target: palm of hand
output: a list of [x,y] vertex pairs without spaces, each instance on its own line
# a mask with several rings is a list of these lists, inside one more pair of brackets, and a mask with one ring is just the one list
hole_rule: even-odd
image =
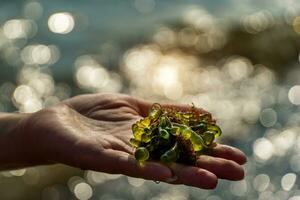
[[[44,163],[62,163],[86,169],[101,171],[109,173],[119,173],[131,176],[154,180],[165,181],[177,175],[178,179],[175,183],[180,183],[205,188],[215,188],[217,181],[217,177],[229,179],[233,180],[237,180],[243,177],[243,171],[237,163],[242,164],[245,160],[239,151],[225,147],[221,147],[218,154],[224,158],[214,159],[205,155],[200,161],[198,165],[204,169],[191,166],[185,166],[178,164],[174,164],[168,167],[156,162],[147,162],[144,166],[140,166],[132,156],[133,150],[129,143],[131,135],[131,126],[134,122],[147,114],[151,104],[125,95],[85,95],[76,97],[63,102],[56,106],[41,111],[29,117],[26,121],[25,126],[27,131],[23,140],[30,143],[26,151],[28,155],[33,155],[30,159]],[[239,173],[232,176],[232,172]],[[225,171],[220,168],[226,167]],[[229,158],[234,161],[227,160]]]

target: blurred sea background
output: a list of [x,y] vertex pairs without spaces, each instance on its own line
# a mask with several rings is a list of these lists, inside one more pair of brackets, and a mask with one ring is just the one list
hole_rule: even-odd
[[34,112],[72,96],[85,93],[120,92],[158,102],[192,103],[213,113],[224,132],[220,142],[240,148],[247,154],[248,162],[245,166],[246,176],[244,180],[236,182],[220,180],[217,189],[209,191],[181,185],[157,184],[153,182],[119,175],[112,175],[91,171],[85,171],[62,165],[44,166],[0,172],[0,199],[34,199],[53,200],[74,199],[117,200],[126,199],[177,200],[194,199],[217,200],[252,199],[267,200],[300,200],[300,181],[298,176],[300,171],[300,66],[299,61],[300,39],[300,3],[296,0],[247,0],[243,1],[231,0],[218,1],[190,0],[114,0],[68,1],[50,0],[23,1],[17,0],[1,0],[0,8],[0,112]]

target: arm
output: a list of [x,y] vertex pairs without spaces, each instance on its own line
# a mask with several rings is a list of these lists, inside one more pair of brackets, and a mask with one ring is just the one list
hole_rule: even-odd
[[[129,96],[117,94],[93,94],[74,97],[49,108],[45,108],[38,112],[30,114],[0,114],[0,169],[8,169],[47,164],[61,163],[80,168],[111,173],[120,174],[152,180],[168,182],[176,175],[177,180],[171,183],[178,184],[184,184],[202,188],[210,189],[216,187],[218,178],[233,180],[241,180],[244,176],[244,172],[242,166],[246,161],[246,157],[242,152],[235,148],[218,144],[213,151],[214,157],[210,156],[200,156],[197,161],[197,166],[187,166],[175,163],[170,166],[166,166],[157,162],[147,162],[142,166],[137,163],[132,155],[133,151],[129,141],[132,135],[131,128],[132,124],[142,117],[146,115],[152,103],[137,99]],[[182,108],[182,105],[173,105]]]
[[20,127],[19,129],[22,120],[26,115],[27,114],[9,113],[0,113],[0,170],[3,170],[13,168],[18,168],[27,166],[28,164],[26,160],[23,155],[22,148],[22,146],[19,138],[17,138],[20,132]]

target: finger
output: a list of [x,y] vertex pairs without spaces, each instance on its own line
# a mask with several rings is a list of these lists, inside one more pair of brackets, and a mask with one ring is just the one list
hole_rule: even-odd
[[102,164],[106,162],[106,166],[103,166],[103,170],[108,173],[113,173],[122,174],[134,177],[147,179],[150,180],[160,181],[164,181],[171,178],[172,174],[171,170],[167,167],[161,164],[154,162],[146,162],[142,164],[141,164],[135,160],[133,156],[124,152],[119,151],[107,150],[104,154],[104,159],[98,159]]
[[247,159],[244,153],[238,149],[230,146],[219,144],[217,144],[213,149],[212,155],[216,157],[218,157],[234,161],[239,164],[241,164],[241,165],[246,163]]
[[231,180],[240,180],[244,178],[244,171],[242,167],[240,165],[233,161],[220,158],[203,155],[197,159],[196,165],[200,168],[205,169],[216,175],[219,178]]
[[216,187],[217,183],[217,176],[212,173],[204,169],[201,169],[197,167],[191,166],[187,166],[175,163],[174,163],[169,166],[172,170],[174,174],[178,179],[173,183],[176,184],[183,184],[200,188],[207,189],[213,189]]

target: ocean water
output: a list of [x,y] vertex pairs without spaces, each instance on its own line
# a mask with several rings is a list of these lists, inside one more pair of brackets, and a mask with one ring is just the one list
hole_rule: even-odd
[[85,171],[61,165],[36,167],[0,173],[0,199],[153,199],[205,199],[209,200],[232,199],[288,199],[295,200],[300,199],[299,185],[300,109],[300,80],[299,56],[300,42],[300,14],[298,1],[238,1],[234,0],[218,1],[180,1],[130,0],[52,1],[0,1],[0,111],[34,112],[75,95],[85,93],[120,92],[158,102],[193,103],[212,112],[224,131],[221,142],[238,147],[246,153],[249,162],[245,165],[246,175],[245,180],[236,182],[220,180],[218,187],[212,191],[184,186],[177,186],[118,175],[111,175],[99,172]]

